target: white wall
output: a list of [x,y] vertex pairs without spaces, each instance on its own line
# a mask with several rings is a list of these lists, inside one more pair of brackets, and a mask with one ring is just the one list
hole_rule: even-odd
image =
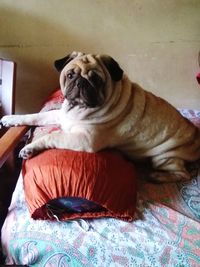
[[199,70],[197,59],[200,48],[200,0],[194,0],[78,0],[0,0],[0,7],[1,12],[0,21],[0,57],[11,59],[18,63],[17,82],[16,113],[36,112],[48,93],[58,86],[58,75],[53,67],[54,60],[63,56],[74,50],[96,53],[106,53],[114,57],[133,80],[139,83],[152,92],[165,98],[177,107],[195,108],[200,109],[200,88],[195,79],[195,75]]

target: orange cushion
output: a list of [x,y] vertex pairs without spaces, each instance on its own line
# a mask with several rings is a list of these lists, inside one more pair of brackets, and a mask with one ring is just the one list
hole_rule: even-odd
[[28,160],[24,161],[23,168],[24,186],[26,199],[32,218],[37,219],[55,219],[50,216],[46,205],[50,200],[62,197],[79,197],[94,202],[104,208],[100,211],[91,212],[71,213],[66,212],[59,216],[59,220],[83,218],[113,217],[128,221],[133,221],[136,203],[136,171],[132,163],[123,158],[121,154],[113,150],[106,150],[96,153],[77,152],[63,149],[52,149],[47,150]]

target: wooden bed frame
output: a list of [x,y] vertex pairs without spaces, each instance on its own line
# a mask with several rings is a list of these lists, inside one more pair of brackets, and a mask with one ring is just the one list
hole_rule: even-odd
[[19,126],[21,127],[13,127],[8,130],[0,139],[0,169],[2,166],[6,161],[9,157],[15,147],[23,136],[28,130],[28,127],[24,126]]

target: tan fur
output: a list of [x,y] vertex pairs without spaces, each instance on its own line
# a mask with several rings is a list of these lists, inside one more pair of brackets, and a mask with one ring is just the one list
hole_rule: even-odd
[[49,134],[25,146],[20,153],[23,158],[28,158],[42,150],[50,148],[63,148],[81,151],[96,152],[102,149],[110,147],[114,147],[120,150],[131,159],[136,160],[151,159],[152,164],[154,171],[151,175],[152,179],[160,182],[186,180],[191,178],[185,167],[185,162],[190,161],[194,161],[200,158],[200,131],[190,122],[186,119],[182,117],[178,111],[166,101],[141,88],[140,86],[130,81],[125,74],[120,81],[116,82],[112,80],[100,56],[86,55],[80,53],[71,61],[65,66],[61,73],[60,78],[61,89],[64,95],[66,90],[65,83],[65,77],[68,70],[75,68],[84,78],[89,79],[90,71],[95,69],[98,74],[105,82],[106,95],[102,105],[94,108],[85,108],[75,107],[69,110],[69,104],[66,98],[60,110],[35,114],[6,116],[2,118],[1,122],[6,126],[27,124],[30,125],[42,125],[58,123],[62,126],[63,131]]

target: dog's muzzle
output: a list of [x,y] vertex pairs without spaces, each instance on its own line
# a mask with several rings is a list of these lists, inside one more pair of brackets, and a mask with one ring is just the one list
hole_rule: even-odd
[[104,82],[101,77],[96,74],[93,71],[88,80],[80,75],[81,74],[73,74],[71,77],[68,72],[66,79],[64,93],[65,98],[68,100],[71,107],[78,105],[81,107],[86,107],[93,108],[101,105],[104,99]]

